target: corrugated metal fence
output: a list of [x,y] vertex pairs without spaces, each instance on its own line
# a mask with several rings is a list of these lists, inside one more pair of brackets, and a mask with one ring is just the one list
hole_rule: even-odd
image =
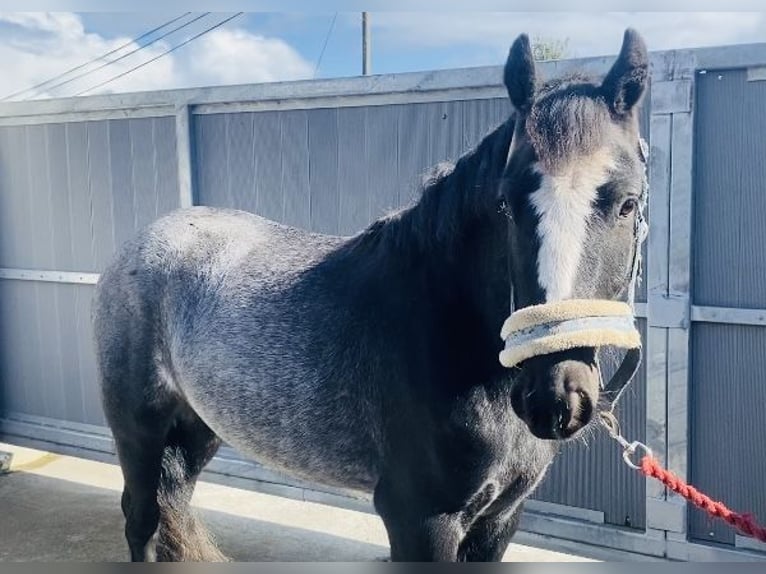
[[[245,209],[285,223],[320,232],[349,235],[414,196],[422,171],[439,161],[458,157],[510,113],[497,67],[431,73],[122,95],[0,105],[0,374],[2,382],[0,430],[6,441],[40,443],[94,457],[109,456],[113,450],[99,405],[90,335],[89,305],[94,282],[117,246],[158,215],[191,203]],[[620,408],[626,436],[647,442],[671,469],[733,505],[766,516],[766,493],[758,478],[766,473],[766,457],[759,436],[759,411],[766,397],[761,381],[766,375],[766,263],[765,246],[766,116],[766,45],[653,53],[652,89],[642,114],[642,132],[651,144],[650,236],[638,309],[646,350],[645,363]],[[745,549],[758,549],[628,470],[609,440],[595,438],[568,446],[531,502],[522,527],[528,532],[648,555],[698,559],[758,558]],[[281,476],[224,450],[211,467],[211,477],[248,478],[251,488],[337,504],[359,505],[331,492]],[[611,63],[610,57],[543,64],[543,73],[550,76],[575,67],[603,74]]]

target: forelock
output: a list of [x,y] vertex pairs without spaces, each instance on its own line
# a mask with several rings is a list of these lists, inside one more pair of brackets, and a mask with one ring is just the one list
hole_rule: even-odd
[[555,172],[560,165],[569,163],[573,158],[591,154],[607,145],[613,123],[607,105],[599,94],[597,86],[581,76],[571,76],[547,84],[542,88],[539,96],[531,108],[526,120],[526,131],[542,167],[548,171]]

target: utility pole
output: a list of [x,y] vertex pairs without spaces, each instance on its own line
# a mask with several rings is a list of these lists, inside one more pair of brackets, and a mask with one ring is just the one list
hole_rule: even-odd
[[369,75],[371,70],[371,53],[370,44],[369,21],[369,17],[368,12],[362,12],[362,54],[363,58],[362,63],[362,71],[363,75]]

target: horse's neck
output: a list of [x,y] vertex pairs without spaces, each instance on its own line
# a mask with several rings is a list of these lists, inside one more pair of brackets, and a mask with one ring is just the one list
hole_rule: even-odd
[[413,210],[410,231],[419,237],[423,253],[422,264],[430,267],[429,297],[437,297],[445,306],[444,312],[452,314],[456,308],[472,317],[462,316],[461,329],[467,324],[475,331],[464,335],[497,342],[502,324],[508,313],[511,294],[509,266],[508,224],[505,214],[499,210],[499,186],[504,170],[511,127],[506,125],[500,127],[482,141],[476,150],[460,159],[453,170],[435,185],[441,188],[425,190],[422,200]]
[[484,138],[477,148],[461,157],[452,169],[427,184],[420,199],[414,206],[376,222],[364,233],[352,240],[341,252],[347,256],[348,267],[367,274],[371,285],[379,284],[382,278],[388,276],[391,282],[404,289],[421,290],[415,298],[423,298],[445,315],[455,316],[456,310],[467,315],[462,323],[482,332],[463,333],[467,337],[491,338],[495,343],[509,305],[507,222],[499,211],[498,191],[513,127],[509,121]]

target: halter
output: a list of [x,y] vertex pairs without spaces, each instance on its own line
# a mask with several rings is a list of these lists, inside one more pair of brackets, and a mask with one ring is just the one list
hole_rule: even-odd
[[601,386],[613,407],[638,369],[642,358],[640,334],[635,325],[634,302],[636,285],[641,275],[641,247],[648,233],[648,226],[644,217],[644,211],[648,198],[647,157],[648,151],[646,142],[639,137],[639,148],[643,169],[642,186],[634,228],[634,248],[629,278],[627,302],[607,300],[567,300],[532,306],[516,310],[512,279],[510,283],[510,314],[503,326],[500,337],[505,341],[505,347],[498,357],[502,365],[511,368],[530,358],[562,351],[578,347],[598,347],[608,346],[625,349],[626,353],[619,367],[607,384],[601,378]]

